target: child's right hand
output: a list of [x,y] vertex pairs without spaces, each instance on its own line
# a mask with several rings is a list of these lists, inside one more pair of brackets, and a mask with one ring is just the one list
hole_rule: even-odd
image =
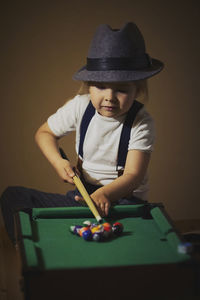
[[68,160],[60,158],[61,159],[57,160],[55,166],[54,164],[55,169],[59,176],[64,182],[68,182],[69,183],[74,184],[73,178],[75,175],[74,170],[73,172],[73,167]]
[[[64,182],[68,182],[74,185],[73,176],[75,176],[75,172],[79,175],[79,171],[71,165],[69,161],[66,157],[62,157],[60,151],[59,152],[58,139],[59,139],[52,131],[49,126],[47,122],[45,122],[37,131],[35,135],[35,138],[36,142],[45,156],[54,168],[59,176]],[[75,171],[74,173],[73,168]]]

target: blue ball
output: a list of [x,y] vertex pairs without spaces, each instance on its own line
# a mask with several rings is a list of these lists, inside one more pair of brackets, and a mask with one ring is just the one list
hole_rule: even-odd
[[91,233],[90,229],[86,230],[82,233],[82,235],[83,239],[87,241],[91,240],[92,238],[92,231]]

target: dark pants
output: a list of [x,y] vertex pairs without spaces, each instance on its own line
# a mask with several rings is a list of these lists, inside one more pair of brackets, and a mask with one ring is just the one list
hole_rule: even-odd
[[[28,188],[15,186],[11,186],[6,189],[3,193],[0,199],[0,203],[5,225],[7,231],[10,238],[13,243],[15,243],[14,224],[14,215],[17,211],[22,210],[30,214],[32,208],[61,207],[84,206],[78,202],[74,199],[75,195],[81,195],[76,188],[74,191],[69,191],[66,195],[42,192],[37,190]],[[134,204],[143,203],[143,201],[134,197],[130,199],[120,199],[116,204]],[[98,186],[94,186],[86,183],[87,192],[90,194],[100,187]]]

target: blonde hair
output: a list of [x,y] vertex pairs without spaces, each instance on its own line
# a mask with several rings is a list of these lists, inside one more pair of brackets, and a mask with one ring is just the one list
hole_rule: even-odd
[[134,81],[134,83],[135,83],[137,87],[139,92],[137,98],[137,100],[143,103],[146,103],[147,102],[149,98],[148,89],[148,84],[147,79],[142,80]]
[[[137,100],[143,103],[146,103],[148,100],[148,86],[147,79],[143,79],[145,80],[141,80],[133,81],[134,84],[136,84],[136,88],[137,86],[139,92],[138,93]],[[83,81],[81,84],[79,89],[77,93],[79,95],[89,94],[89,84],[91,83]]]
[[77,94],[80,95],[88,94],[89,92],[89,87],[88,82],[82,81],[78,91]]

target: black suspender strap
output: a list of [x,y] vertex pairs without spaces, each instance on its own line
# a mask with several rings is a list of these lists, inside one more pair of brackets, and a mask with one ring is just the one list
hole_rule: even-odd
[[[124,167],[125,165],[128,150],[128,146],[130,138],[130,134],[132,126],[133,123],[138,112],[143,106],[144,105],[136,100],[135,100],[128,113],[125,120],[122,130],[119,143],[118,154],[117,166],[121,166]],[[90,101],[85,111],[81,122],[80,131],[79,155],[82,159],[83,157],[83,145],[88,126],[91,120],[95,113],[95,109]]]
[[83,159],[83,145],[88,126],[91,120],[95,113],[95,109],[91,102],[92,101],[90,101],[86,109],[82,118],[80,129],[80,135],[79,150],[79,154]]
[[127,116],[124,123],[121,134],[120,139],[118,151],[118,157],[117,166],[121,166],[124,167],[125,165],[127,155],[128,151],[128,147],[130,138],[130,136],[132,125],[135,119],[138,112],[143,106],[144,105],[136,100],[133,103],[133,104],[128,112]]

